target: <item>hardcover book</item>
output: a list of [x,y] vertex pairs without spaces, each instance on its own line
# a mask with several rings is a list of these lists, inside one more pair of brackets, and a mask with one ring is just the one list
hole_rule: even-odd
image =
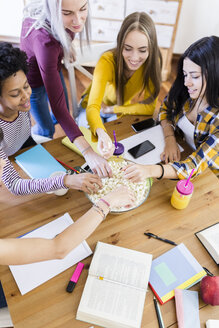
[[206,249],[218,266],[219,264],[219,222],[206,228],[200,231],[195,233],[196,236],[202,244]]
[[38,144],[19,155],[15,157],[16,162],[24,171],[30,178],[46,178],[50,177],[51,174],[55,172],[60,171],[66,172],[65,168],[40,144]]
[[186,289],[192,286],[200,281],[206,274],[205,270],[203,268],[194,257],[183,243],[181,243],[152,261],[151,274],[150,272],[149,284],[160,303],[163,304],[170,300],[170,299],[174,297],[174,289]]
[[144,305],[152,259],[152,255],[121,247],[100,242],[98,242],[95,251],[89,270],[88,276],[77,312],[76,319],[108,328],[140,328],[143,313]]

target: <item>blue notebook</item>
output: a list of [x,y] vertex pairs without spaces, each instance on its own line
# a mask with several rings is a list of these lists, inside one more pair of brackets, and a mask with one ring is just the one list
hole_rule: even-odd
[[53,173],[57,171],[61,171],[66,172],[65,168],[41,145],[39,144],[26,151],[19,155],[15,157],[16,162],[25,172],[29,177],[34,178],[47,178]]

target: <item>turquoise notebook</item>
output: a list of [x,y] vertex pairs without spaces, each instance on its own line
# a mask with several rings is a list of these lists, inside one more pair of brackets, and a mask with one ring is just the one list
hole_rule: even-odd
[[16,162],[25,172],[29,177],[34,178],[47,178],[53,173],[57,171],[61,171],[66,172],[65,168],[41,145],[39,144],[26,151],[19,155],[15,157]]

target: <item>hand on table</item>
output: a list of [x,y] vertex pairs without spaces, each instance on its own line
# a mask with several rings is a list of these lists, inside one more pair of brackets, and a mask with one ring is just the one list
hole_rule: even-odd
[[179,147],[178,146],[176,141],[175,136],[169,136],[169,137],[165,139],[165,146],[164,151],[163,151],[160,156],[162,162],[163,160],[166,164],[170,162],[179,161],[181,156]]
[[96,132],[98,136],[98,150],[102,156],[106,159],[110,158],[113,154],[115,149],[115,147],[110,137],[109,136],[103,129],[99,128],[96,131]]
[[65,175],[64,180],[64,182],[65,186],[69,188],[83,191],[87,193],[95,192],[100,188],[102,187],[102,183],[100,178],[97,175],[89,173],[79,173],[81,174]]

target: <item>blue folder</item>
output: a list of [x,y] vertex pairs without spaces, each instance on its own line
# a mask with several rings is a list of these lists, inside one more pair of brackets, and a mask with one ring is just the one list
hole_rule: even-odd
[[53,173],[57,171],[61,171],[66,172],[65,168],[41,145],[39,144],[26,151],[19,155],[15,157],[16,162],[25,172],[29,177],[34,178],[47,178]]

